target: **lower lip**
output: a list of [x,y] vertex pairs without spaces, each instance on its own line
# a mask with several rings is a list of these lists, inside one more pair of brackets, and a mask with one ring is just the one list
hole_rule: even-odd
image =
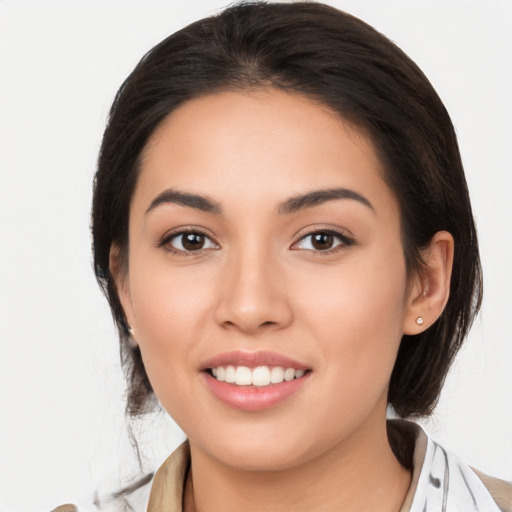
[[301,389],[304,384],[309,378],[310,372],[306,373],[303,377],[280,383],[267,386],[239,386],[219,381],[204,371],[203,374],[206,384],[211,393],[222,402],[234,408],[249,411],[259,411],[267,409],[277,405],[283,402]]

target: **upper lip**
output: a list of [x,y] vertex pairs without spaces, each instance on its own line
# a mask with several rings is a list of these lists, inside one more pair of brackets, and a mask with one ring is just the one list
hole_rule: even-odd
[[229,365],[238,366],[245,366],[250,368],[254,368],[260,366],[277,366],[287,368],[293,368],[297,370],[307,370],[309,367],[291,358],[275,352],[269,351],[254,351],[252,352],[239,350],[222,353],[214,356],[203,363],[200,368],[202,371],[220,366],[225,366]]

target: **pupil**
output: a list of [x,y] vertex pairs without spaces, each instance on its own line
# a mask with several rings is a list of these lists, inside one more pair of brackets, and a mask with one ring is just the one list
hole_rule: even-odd
[[183,236],[182,243],[184,248],[188,250],[198,250],[202,248],[204,244],[204,235],[199,234],[195,233],[189,233],[184,235]]
[[313,236],[312,245],[317,249],[321,250],[325,250],[331,248],[333,244],[333,235],[326,233],[318,233]]

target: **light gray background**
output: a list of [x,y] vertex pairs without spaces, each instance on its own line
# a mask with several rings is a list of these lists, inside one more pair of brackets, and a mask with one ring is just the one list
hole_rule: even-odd
[[[118,361],[116,339],[108,308],[95,283],[90,260],[89,221],[91,186],[97,152],[109,105],[117,88],[145,51],[176,29],[225,5],[222,0],[186,1],[45,1],[0,0],[0,511],[45,511],[61,502],[81,500],[98,486],[107,488],[135,470],[123,417],[123,382]],[[443,99],[456,125],[480,234],[486,289],[483,311],[446,384],[437,412],[425,425],[435,438],[483,470],[512,480],[512,295],[512,150],[512,2],[508,0],[413,1],[343,0],[328,2],[361,17],[399,44],[425,71]],[[183,437],[162,414],[146,421],[138,430],[148,466],[159,463]]]

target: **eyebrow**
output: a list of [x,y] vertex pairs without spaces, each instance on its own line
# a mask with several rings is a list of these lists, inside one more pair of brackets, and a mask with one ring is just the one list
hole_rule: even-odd
[[169,203],[182,205],[203,211],[209,213],[220,215],[222,212],[220,204],[206,196],[191,193],[183,192],[172,189],[167,189],[155,197],[146,211],[146,214],[153,210],[160,205]]
[[286,215],[294,213],[301,210],[319,205],[328,201],[344,199],[354,200],[366,206],[374,212],[376,212],[371,202],[364,196],[350,189],[340,188],[332,188],[313,191],[308,193],[292,197],[280,205],[279,212],[282,215]]
[[[357,201],[374,211],[374,207],[368,199],[360,194],[352,190],[343,188],[334,188],[313,191],[292,197],[281,204],[278,211],[280,215],[288,215],[307,208],[317,206],[328,201],[346,199]],[[146,214],[153,210],[160,205],[169,203],[173,204],[177,204],[217,215],[222,215],[222,209],[219,203],[206,196],[192,193],[184,192],[173,189],[167,189],[155,197],[146,211]]]

